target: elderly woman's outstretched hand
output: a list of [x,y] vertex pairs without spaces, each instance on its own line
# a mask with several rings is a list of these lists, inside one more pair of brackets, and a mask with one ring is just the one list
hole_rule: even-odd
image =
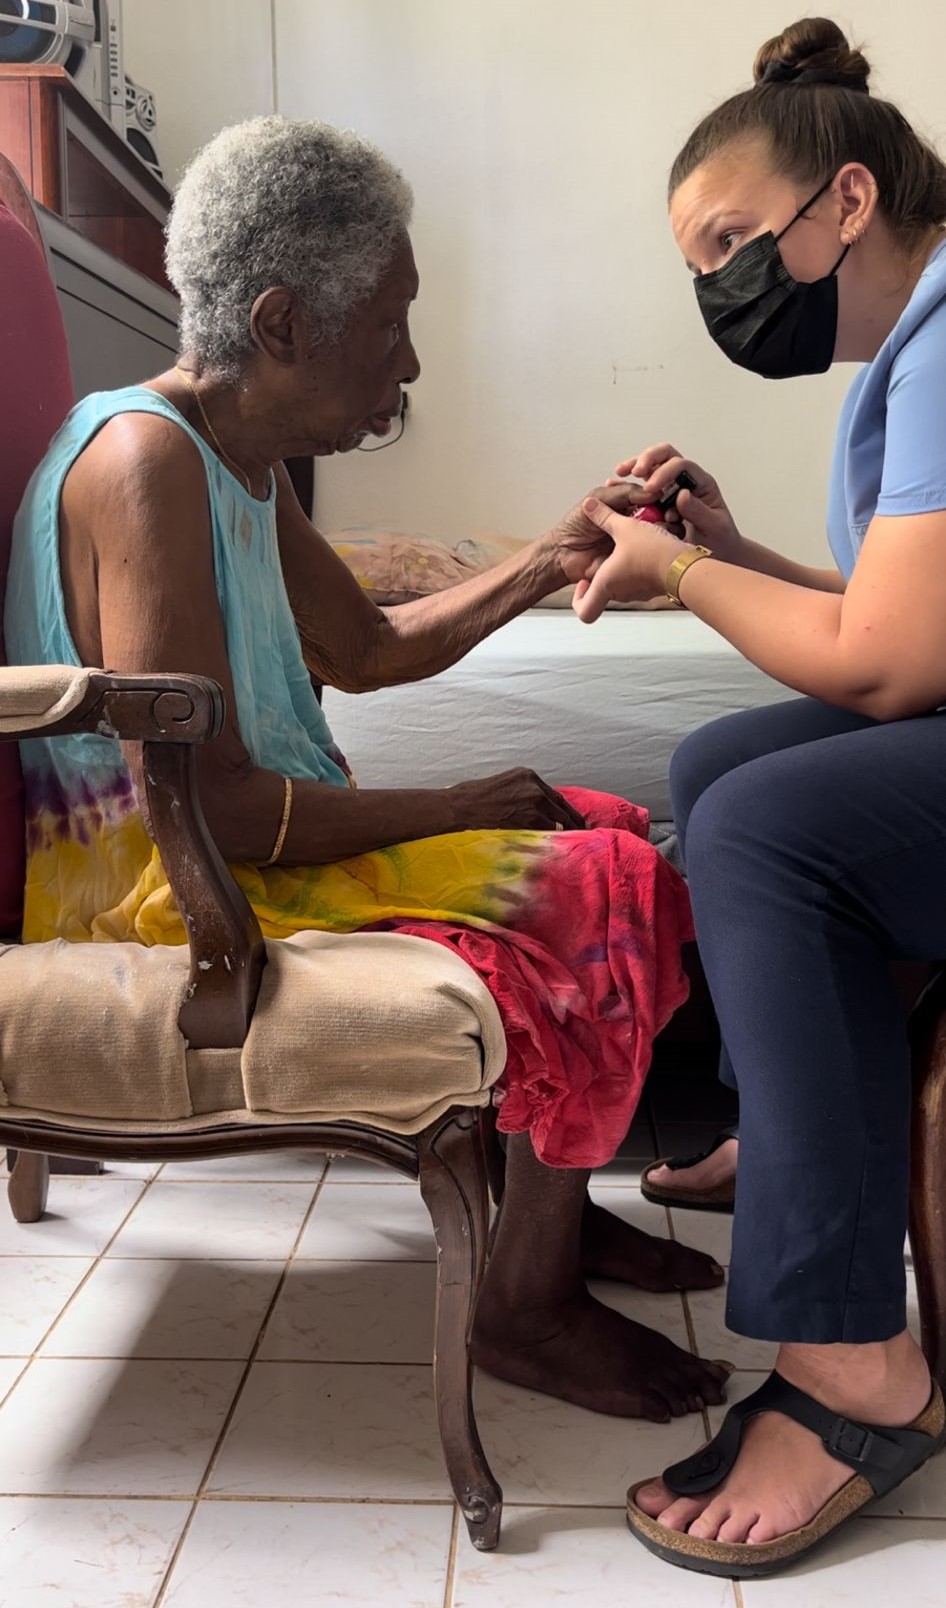
[[[597,566],[610,553],[613,544],[608,532],[604,531],[587,516],[584,498],[565,514],[543,539],[544,543],[553,550],[565,584],[573,584],[591,576]],[[627,513],[635,504],[634,493],[636,489],[621,483],[596,488],[590,495],[620,513]]]

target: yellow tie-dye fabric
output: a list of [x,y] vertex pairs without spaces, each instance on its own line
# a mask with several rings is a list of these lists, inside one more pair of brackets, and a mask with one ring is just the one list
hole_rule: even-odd
[[[549,842],[548,833],[468,832],[403,844],[327,865],[292,868],[233,865],[232,872],[259,918],[265,937],[282,938],[302,930],[350,931],[397,918],[488,926],[504,924],[520,906]],[[24,940],[33,943],[59,937],[74,941],[137,941],[148,945],[185,942],[185,930],[156,849],[152,845],[136,810],[116,824],[101,824],[93,833],[79,812],[64,835],[61,821],[39,815],[31,823]]]

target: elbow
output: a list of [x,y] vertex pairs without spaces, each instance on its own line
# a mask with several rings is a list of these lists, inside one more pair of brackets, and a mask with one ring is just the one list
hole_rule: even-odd
[[841,685],[836,696],[829,700],[883,724],[917,717],[928,713],[942,701],[944,690],[932,685],[928,667],[903,651],[901,644],[862,639],[842,646],[843,657],[838,667]]
[[365,665],[344,671],[334,667],[326,667],[324,663],[316,667],[310,664],[306,666],[321,685],[348,695],[357,695],[376,691],[391,684],[388,678],[380,672],[371,672]]
[[328,673],[323,669],[319,673],[319,678],[325,686],[349,695],[357,695],[378,690],[387,684],[384,680],[363,674],[353,675],[344,675],[336,672]]
[[363,667],[359,675],[344,685],[333,683],[342,692],[357,695],[378,691],[393,684],[390,678],[379,669],[373,672],[369,671],[367,667]]
[[234,818],[233,812],[218,804],[208,801],[204,806],[204,813],[211,836],[222,858],[229,864],[252,862],[258,859],[262,852],[255,841],[256,835],[248,824]]
[[310,675],[323,685],[347,694],[358,694],[375,691],[392,683],[389,671],[390,645],[374,637],[369,637],[350,652],[339,654],[330,653],[322,646],[303,642],[303,656]]
[[199,792],[200,802],[210,833],[219,852],[227,863],[255,862],[268,852],[260,828],[260,818],[266,816],[265,803],[257,797],[259,773],[249,761],[245,766],[228,768],[224,775],[200,775]]
[[366,679],[360,666],[343,666],[333,661],[325,653],[313,654],[307,651],[304,655],[305,665],[313,681],[318,683],[320,688],[329,687],[345,693],[358,693],[374,689],[366,683]]
[[885,723],[914,718],[930,713],[937,705],[927,697],[911,694],[907,689],[885,688],[876,690],[862,706],[863,712],[878,722]]
[[889,681],[879,681],[848,699],[840,700],[844,705],[881,723],[888,723],[917,717],[930,713],[937,705],[937,696],[931,696],[927,688],[919,689],[894,679]]
[[330,683],[346,693],[359,694],[368,693],[399,685],[412,678],[408,668],[404,665],[400,638],[396,627],[385,610],[380,610],[376,628],[362,644],[356,661],[347,666],[343,679],[334,679]]

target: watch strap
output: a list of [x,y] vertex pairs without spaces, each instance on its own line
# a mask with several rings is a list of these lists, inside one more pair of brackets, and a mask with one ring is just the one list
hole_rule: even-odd
[[688,546],[672,563],[666,575],[665,584],[666,595],[676,607],[684,609],[685,605],[679,595],[679,588],[682,577],[690,566],[701,559],[713,557],[712,551],[702,545]]

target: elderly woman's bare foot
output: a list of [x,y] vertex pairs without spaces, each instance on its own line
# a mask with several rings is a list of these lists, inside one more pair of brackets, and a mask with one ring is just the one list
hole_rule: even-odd
[[583,1213],[581,1250],[583,1275],[623,1282],[647,1291],[661,1293],[677,1290],[702,1290],[719,1286],[725,1278],[724,1269],[709,1255],[672,1240],[650,1235],[588,1199]]
[[514,1309],[492,1302],[485,1291],[477,1310],[470,1349],[473,1362],[496,1377],[601,1413],[661,1422],[723,1401],[729,1365],[702,1361],[664,1337],[605,1306],[585,1292],[555,1306]]
[[[852,1478],[852,1469],[831,1456],[812,1431],[778,1413],[763,1413],[748,1421],[738,1459],[728,1477],[715,1489],[699,1498],[675,1498],[660,1479],[641,1488],[634,1498],[641,1509],[664,1526],[707,1540],[757,1543],[773,1540],[809,1522],[835,1493]],[[835,1412],[860,1421],[902,1427],[911,1424],[928,1403],[931,1388],[928,1368],[916,1342],[905,1332],[889,1342],[866,1345],[784,1346],[777,1363],[778,1373]]]

